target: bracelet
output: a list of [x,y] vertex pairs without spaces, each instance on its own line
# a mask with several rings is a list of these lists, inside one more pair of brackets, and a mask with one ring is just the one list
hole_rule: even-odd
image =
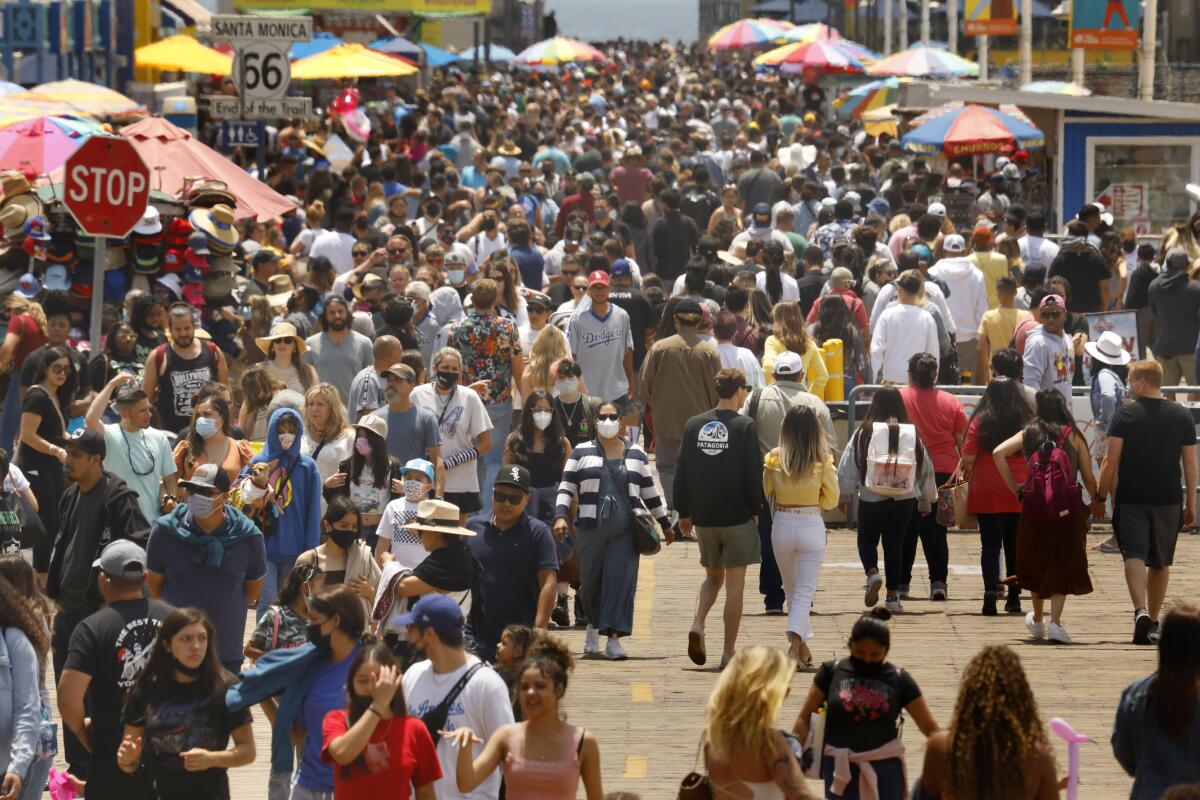
[[381,719],[382,719],[382,714],[376,710],[373,706],[368,706],[367,711],[377,714],[375,715]]

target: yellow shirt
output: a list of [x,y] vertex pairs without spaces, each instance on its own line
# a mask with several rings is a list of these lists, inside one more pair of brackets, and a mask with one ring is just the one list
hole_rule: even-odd
[[996,282],[998,278],[1010,275],[1008,259],[1002,254],[992,251],[986,252],[976,252],[969,255],[969,260],[983,273],[987,295],[989,309],[996,309],[999,303],[996,293]]
[[1031,312],[1022,309],[1012,308],[995,308],[986,312],[982,317],[978,333],[980,339],[986,338],[990,348],[989,352],[994,353],[1001,348],[1007,348],[1012,340],[1016,326],[1022,321],[1031,317]]
[[839,494],[837,474],[832,455],[828,455],[822,465],[813,465],[810,474],[804,476],[796,475],[789,476],[784,473],[776,450],[772,450],[764,459],[763,485],[767,500],[776,504],[792,506],[817,506],[826,511],[838,506]]
[[[810,345],[807,351],[801,355],[808,391],[820,399],[824,399],[824,391],[828,378],[828,371],[824,361],[823,350],[810,340]],[[774,335],[769,335],[765,342],[762,365],[766,383],[774,383],[773,368],[776,357],[789,350],[782,341]]]

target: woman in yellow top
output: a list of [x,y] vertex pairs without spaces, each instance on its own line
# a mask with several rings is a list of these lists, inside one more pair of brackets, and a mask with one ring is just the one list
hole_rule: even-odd
[[813,341],[807,332],[806,323],[798,303],[788,301],[779,303],[773,309],[773,332],[765,341],[762,365],[767,384],[774,383],[773,366],[778,355],[786,351],[795,352],[801,356],[809,392],[824,400],[824,389],[828,379],[828,373],[821,350]]
[[814,635],[808,618],[822,565],[827,533],[820,512],[837,507],[839,496],[836,469],[821,426],[813,410],[804,406],[794,406],[787,412],[781,427],[779,446],[771,450],[765,457],[763,478],[765,495],[773,513],[772,543],[788,605],[788,625],[789,653],[804,670],[812,669],[812,655],[806,643]]

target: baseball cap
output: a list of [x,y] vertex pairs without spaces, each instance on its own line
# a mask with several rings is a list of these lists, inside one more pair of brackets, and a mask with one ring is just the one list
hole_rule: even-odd
[[531,294],[526,300],[527,308],[545,311],[552,311],[552,304],[549,297],[544,294],[538,292]]
[[1063,309],[1065,312],[1066,306],[1064,298],[1058,294],[1049,294],[1044,297],[1038,306],[1039,310],[1049,307],[1057,307]]
[[681,316],[692,315],[699,317],[703,312],[701,305],[697,300],[690,298],[682,298],[675,306],[673,312],[674,316]]
[[426,476],[432,484],[435,478],[435,472],[433,464],[425,459],[416,458],[410,460],[403,465],[402,473],[413,472],[420,472]]
[[870,211],[886,218],[890,211],[890,204],[884,197],[877,196],[867,203],[867,207]]
[[463,613],[457,602],[447,595],[438,593],[432,593],[423,596],[415,603],[410,612],[399,617],[395,622],[402,625],[412,625],[422,628],[431,628],[440,634],[455,634],[462,630],[464,622]]
[[611,265],[611,274],[614,276],[624,276],[632,274],[632,269],[628,259],[621,258],[614,261]]
[[209,463],[197,466],[190,479],[179,482],[179,485],[189,490],[197,489],[203,491],[214,491],[218,493],[223,493],[228,491],[230,487],[230,480],[227,473],[217,465]]
[[978,246],[986,247],[991,245],[993,238],[993,233],[991,229],[983,226],[979,226],[974,229],[971,234],[973,242]]
[[928,213],[945,218],[947,215],[947,210],[943,203],[939,202],[934,202],[929,204],[927,209]]
[[923,242],[917,242],[911,246],[912,252],[917,256],[920,261],[928,262],[932,261],[932,252],[929,246]]
[[1179,248],[1172,248],[1167,253],[1164,260],[1164,264],[1169,268],[1173,270],[1178,270],[1182,268],[1190,262],[1190,258],[1186,250]]
[[28,299],[34,299],[39,293],[41,286],[39,281],[35,275],[31,273],[25,273],[20,276],[17,287],[14,291],[18,294]]
[[252,266],[257,267],[265,263],[276,262],[280,261],[278,254],[270,250],[261,249],[252,256]]
[[410,365],[399,363],[392,366],[382,372],[384,376],[392,376],[412,384],[416,384],[416,374]]
[[775,375],[784,376],[798,375],[803,374],[803,363],[799,354],[791,351],[786,351],[778,356],[774,363],[773,370]]
[[67,448],[75,447],[90,455],[106,456],[106,442],[103,434],[90,428],[81,428],[74,431],[68,438],[66,444]]
[[126,539],[117,539],[107,544],[92,565],[110,576],[126,580],[141,581],[146,572],[147,555],[144,549],[133,541]]
[[459,265],[464,265],[468,263],[466,256],[453,248],[445,253],[443,263],[447,266],[452,264]]
[[770,206],[766,203],[757,203],[753,209],[753,220],[755,228],[766,228],[771,226],[771,215]]
[[607,286],[611,286],[611,278],[608,272],[601,270],[595,270],[588,274],[588,287],[599,284]]
[[518,465],[505,465],[499,470],[493,483],[494,486],[510,486],[519,489],[524,492],[529,492],[531,481],[530,473],[525,467]]
[[947,252],[961,252],[965,250],[966,246],[964,238],[958,234],[951,234],[944,239],[943,248]]
[[697,244],[697,251],[700,256],[710,259],[716,255],[719,248],[719,242],[713,237],[709,235],[705,235],[700,237]]

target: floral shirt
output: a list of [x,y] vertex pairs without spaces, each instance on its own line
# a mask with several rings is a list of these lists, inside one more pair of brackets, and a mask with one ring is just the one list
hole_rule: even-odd
[[286,649],[299,646],[307,642],[307,620],[288,607],[277,604],[271,604],[251,634],[250,645],[265,652],[275,649]]
[[449,345],[457,348],[462,356],[463,365],[462,384],[466,385],[483,380],[490,381],[484,400],[490,405],[511,401],[512,359],[521,353],[519,334],[516,326],[512,321],[494,313],[480,313],[472,309],[463,320],[456,325],[449,337]]
[[819,227],[813,236],[812,243],[820,247],[827,259],[831,257],[834,245],[843,240],[847,242],[851,242],[851,232],[854,226],[853,221],[835,221]]
[[886,744],[899,736],[897,723],[903,709],[922,695],[919,688],[908,672],[887,662],[864,664],[848,658],[823,663],[814,679],[814,685],[825,692],[828,705],[826,729],[826,743],[834,747],[844,747],[856,752],[867,752]]

